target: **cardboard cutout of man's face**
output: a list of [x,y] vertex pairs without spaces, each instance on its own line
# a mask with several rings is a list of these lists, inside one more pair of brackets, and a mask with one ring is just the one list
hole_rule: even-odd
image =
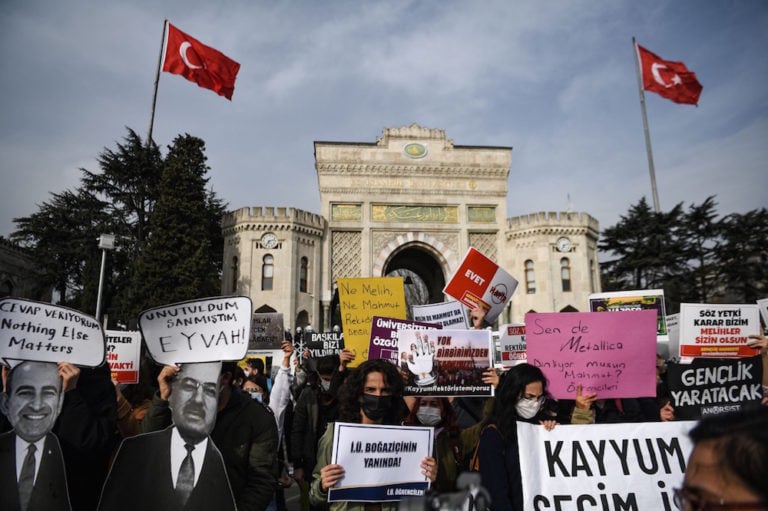
[[212,430],[215,423],[218,404],[220,362],[208,362],[206,363],[189,363],[183,364],[172,385],[172,391],[169,400],[173,421],[182,437],[188,442],[197,443],[205,438]]
[[6,394],[0,395],[0,408],[7,417],[19,437],[28,442],[32,443],[37,441],[51,431],[62,407],[63,398],[57,364],[45,362],[30,362],[22,363],[12,369],[8,379],[9,387]]

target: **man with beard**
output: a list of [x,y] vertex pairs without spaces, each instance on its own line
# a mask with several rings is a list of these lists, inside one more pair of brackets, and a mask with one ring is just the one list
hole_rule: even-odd
[[64,465],[59,442],[50,432],[62,407],[61,381],[56,363],[26,361],[18,365],[8,373],[5,393],[0,394],[0,409],[15,429],[0,436],[0,509],[25,511],[46,510],[70,510],[70,504],[67,491]]
[[226,511],[235,509],[234,501],[221,454],[209,436],[216,422],[221,362],[185,363],[172,380],[168,403],[174,424],[163,430],[125,439],[118,451],[102,493],[99,510],[134,510],[138,502],[146,510],[209,510]]

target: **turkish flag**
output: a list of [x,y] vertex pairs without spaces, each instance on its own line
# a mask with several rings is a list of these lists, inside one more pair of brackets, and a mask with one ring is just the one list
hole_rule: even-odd
[[236,77],[241,65],[217,50],[205,45],[168,23],[168,28],[165,43],[165,50],[162,71],[180,75],[204,88],[209,89],[230,100],[234,91]]
[[642,76],[643,90],[654,92],[677,103],[696,105],[703,87],[698,81],[695,73],[688,70],[684,63],[665,60],[637,44],[638,54]]

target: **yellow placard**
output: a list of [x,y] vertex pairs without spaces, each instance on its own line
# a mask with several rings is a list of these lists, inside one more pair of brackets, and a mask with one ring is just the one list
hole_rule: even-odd
[[339,278],[337,282],[344,335],[346,349],[352,350],[356,354],[356,358],[349,366],[353,367],[368,359],[368,350],[373,315],[399,319],[407,319],[403,277],[376,277],[374,278]]

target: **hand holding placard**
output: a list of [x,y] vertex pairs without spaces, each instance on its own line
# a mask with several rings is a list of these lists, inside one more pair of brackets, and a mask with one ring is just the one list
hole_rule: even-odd
[[103,331],[95,318],[65,307],[22,299],[7,297],[0,300],[0,358],[7,365],[11,366],[21,360],[48,362],[57,362],[65,360],[78,366],[95,367],[104,362],[105,352],[105,339]]
[[169,365],[174,363],[240,360],[245,356],[249,343],[251,323],[251,300],[246,297],[224,297],[177,303],[156,308],[142,312],[139,317],[139,326],[150,354],[157,363]]

